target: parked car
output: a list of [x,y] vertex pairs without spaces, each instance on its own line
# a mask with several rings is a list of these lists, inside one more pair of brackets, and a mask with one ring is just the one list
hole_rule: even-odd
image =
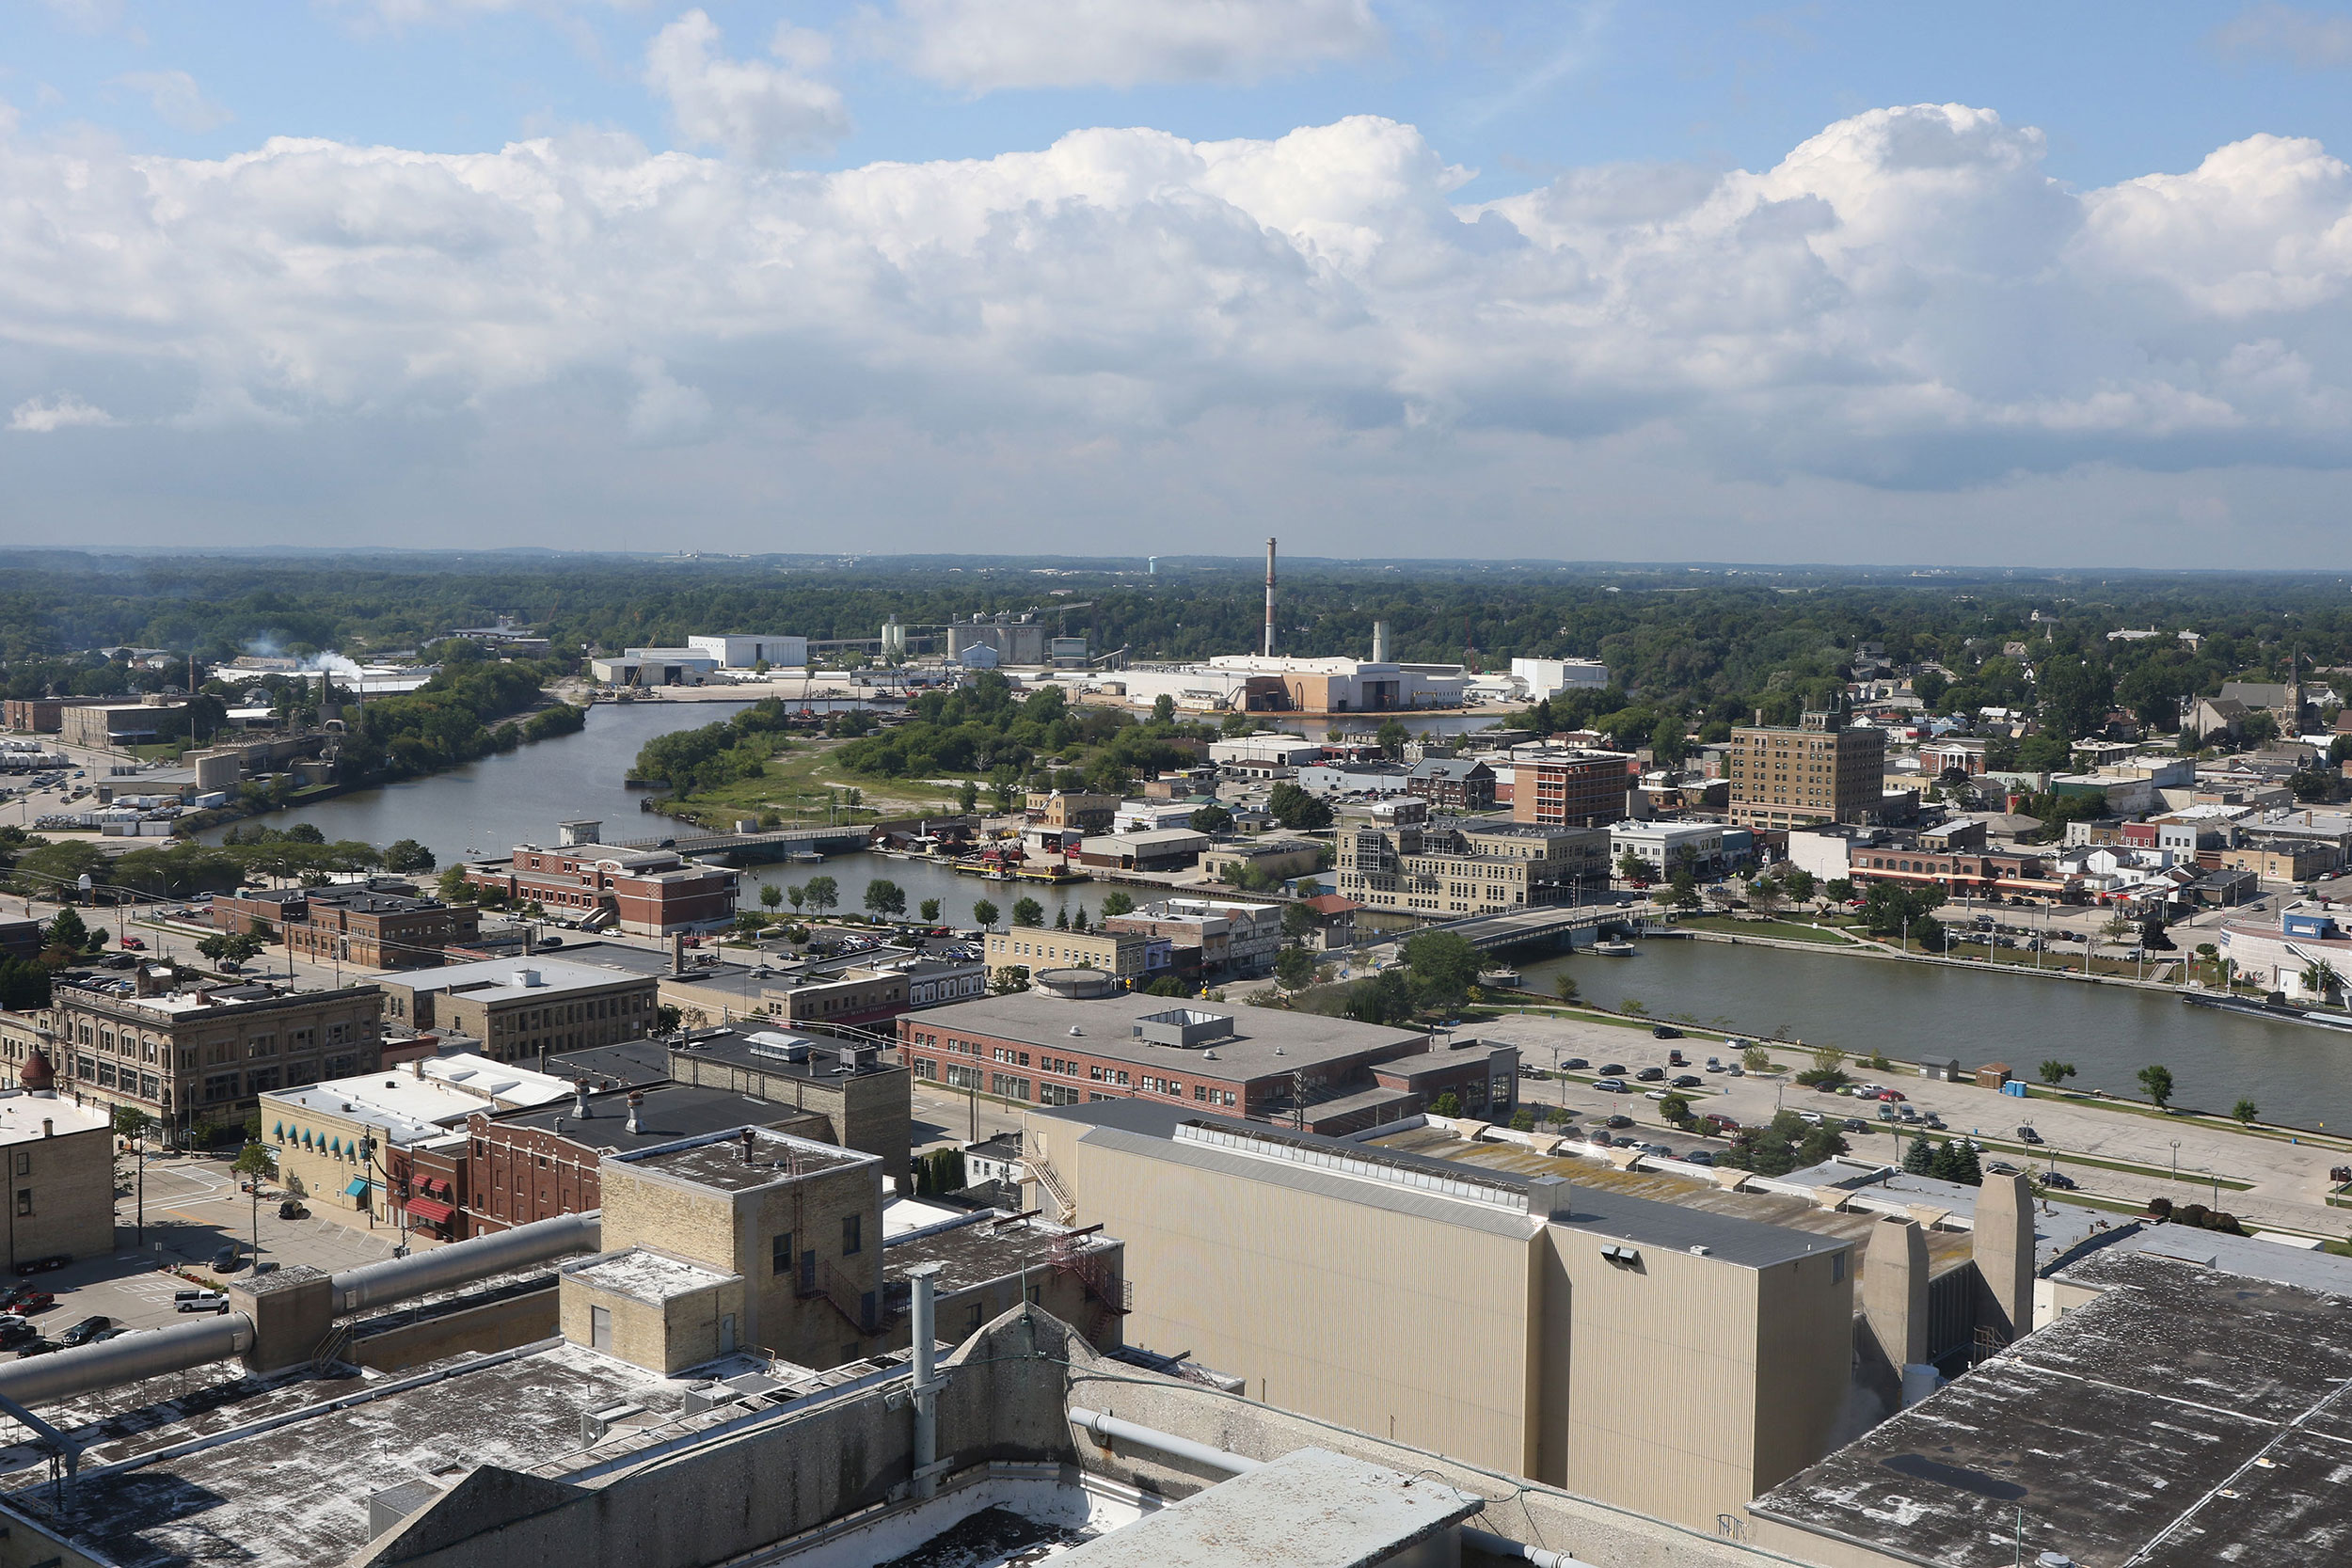
[[1620,1130],[1632,1127],[1634,1123],[1632,1117],[1623,1115],[1613,1115],[1606,1118],[1604,1126],[1611,1129]]
[[1808,1110],[1800,1110],[1796,1114],[1804,1120],[1810,1124],[1818,1126],[1822,1124],[1824,1120],[1823,1115],[1820,1111]]
[[1683,1032],[1678,1028],[1669,1024],[1661,1023],[1653,1025],[1652,1033],[1655,1039],[1672,1039],[1683,1037]]
[[1565,1059],[1562,1064],[1561,1070],[1581,1070],[1589,1069],[1589,1062],[1586,1058],[1571,1056]]
[[1894,1107],[1890,1104],[1882,1103],[1878,1110],[1878,1118],[1890,1123],[1896,1120],[1896,1113]]
[[11,1350],[40,1337],[40,1330],[29,1323],[20,1323],[0,1330],[0,1350]]
[[2042,1174],[2040,1179],[2042,1185],[2049,1188],[2070,1191],[2075,1190],[2078,1184],[2074,1179],[2062,1172],[2052,1170]]
[[1743,1067],[1739,1063],[1734,1062],[1725,1065],[1723,1070],[1724,1075],[1731,1077],[1741,1077],[1745,1076]]
[[20,1275],[29,1275],[37,1273],[53,1271],[69,1266],[73,1260],[72,1255],[66,1253],[56,1253],[23,1260],[16,1265],[15,1272]]
[[1637,1080],[1643,1082],[1656,1082],[1663,1080],[1666,1075],[1664,1068],[1656,1066],[1645,1066],[1635,1074]]
[[1638,1146],[1645,1154],[1657,1158],[1672,1158],[1675,1152],[1667,1146],[1655,1143],[1645,1143]]
[[1946,1129],[1946,1124],[1937,1112],[1930,1111],[1922,1116],[1920,1119],[1923,1126],[1930,1129],[1941,1131]]
[[1867,1132],[1870,1125],[1860,1118],[1847,1117],[1841,1124],[1842,1131],[1852,1132]]
[[1710,1151],[1704,1149],[1692,1149],[1680,1156],[1685,1163],[1705,1166],[1711,1166],[1714,1162],[1714,1156]]
[[2021,1125],[2016,1130],[2018,1138],[2026,1145],[2041,1146],[2044,1141],[2033,1127],[2026,1125]]
[[175,1310],[180,1313],[225,1313],[229,1308],[226,1295],[215,1291],[195,1290],[175,1292]]
[[92,1342],[102,1342],[122,1337],[138,1331],[127,1326],[119,1325],[105,1330],[94,1336]]
[[1629,1086],[1620,1079],[1609,1078],[1601,1078],[1596,1080],[1592,1085],[1597,1091],[1620,1094],[1631,1092]]
[[140,937],[134,935],[126,935],[120,940],[119,946],[134,951],[144,951],[147,945]]
[[61,1336],[61,1343],[68,1347],[79,1346],[90,1341],[112,1325],[112,1320],[103,1315],[92,1315],[75,1323]]
[[234,1243],[219,1248],[212,1258],[210,1265],[213,1272],[219,1273],[234,1272],[244,1266],[245,1259],[240,1248]]
[[281,1200],[278,1210],[278,1218],[289,1220],[307,1217],[308,1210],[295,1198],[289,1197]]
[[54,1354],[64,1348],[55,1341],[37,1338],[17,1349],[17,1356],[21,1359]]
[[1735,1118],[1723,1115],[1710,1113],[1701,1118],[1701,1125],[1711,1132],[1727,1137],[1736,1136],[1740,1130],[1740,1125]]
[[1987,1174],[2006,1177],[2020,1174],[2018,1167],[2006,1162],[1996,1161],[1985,1164],[1983,1168]]
[[1889,1088],[1880,1090],[1875,1097],[1878,1101],[1893,1103],[1899,1103],[1906,1101],[1907,1097],[1902,1091]]
[[1600,1075],[1606,1077],[1622,1077],[1629,1069],[1621,1064],[1606,1064],[1598,1069]]
[[1645,1092],[1645,1097],[1648,1100],[1655,1101],[1661,1101],[1666,1099],[1671,1091],[1663,1089],[1652,1089]]
[[41,1313],[53,1309],[56,1304],[55,1296],[48,1291],[33,1291],[24,1293],[17,1302],[14,1309],[20,1313],[29,1315]]
[[1606,1131],[1593,1130],[1589,1134],[1588,1142],[1597,1147],[1614,1147],[1614,1141]]
[[1710,1056],[1705,1062],[1703,1070],[1709,1072],[1720,1072],[1724,1070],[1722,1062],[1718,1057]]
[[1669,1051],[1668,1067],[1685,1067],[1689,1066],[1688,1059],[1680,1049],[1674,1049]]
[[1671,1079],[1671,1086],[1679,1089],[1687,1089],[1704,1086],[1704,1080],[1697,1076],[1685,1073]]

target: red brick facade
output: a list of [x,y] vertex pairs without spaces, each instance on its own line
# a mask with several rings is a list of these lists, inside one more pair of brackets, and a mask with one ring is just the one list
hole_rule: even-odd
[[554,917],[579,919],[604,911],[613,916],[622,931],[642,935],[663,935],[717,927],[734,920],[739,881],[733,871],[689,863],[672,850],[633,850],[606,846],[585,845],[551,849],[516,846],[508,863],[484,863],[466,866],[469,882],[519,901],[536,902]]
[[1634,778],[1634,759],[1621,753],[1600,752],[1514,760],[1514,785],[1510,798],[1513,820],[1549,826],[1603,826],[1625,817],[1629,789]]

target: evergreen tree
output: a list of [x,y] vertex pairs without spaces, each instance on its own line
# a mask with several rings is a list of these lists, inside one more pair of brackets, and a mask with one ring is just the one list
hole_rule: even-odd
[[1915,1134],[1904,1154],[1902,1168],[1906,1173],[1917,1175],[1933,1175],[1935,1157],[1923,1132]]

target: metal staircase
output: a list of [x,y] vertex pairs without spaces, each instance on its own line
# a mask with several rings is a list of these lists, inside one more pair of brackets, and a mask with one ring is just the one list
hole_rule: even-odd
[[1063,1181],[1040,1145],[1033,1141],[1025,1148],[1024,1163],[1031,1178],[1035,1180],[1055,1205],[1057,1222],[1065,1226],[1073,1223],[1077,1213],[1077,1207]]
[[342,1356],[351,1345],[354,1336],[353,1326],[348,1323],[339,1323],[332,1327],[315,1349],[311,1360],[312,1372],[322,1377],[329,1375],[342,1363]]

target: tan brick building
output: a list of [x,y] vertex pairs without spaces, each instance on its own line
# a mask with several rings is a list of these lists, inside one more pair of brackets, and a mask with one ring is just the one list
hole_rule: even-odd
[[387,997],[387,1014],[393,1021],[418,1030],[448,1029],[480,1039],[484,1053],[501,1061],[537,1063],[541,1057],[645,1037],[656,1032],[659,1004],[657,976],[543,958],[519,960],[497,959],[445,966],[431,971],[382,974],[371,978]]
[[1574,902],[1580,887],[1606,887],[1609,830],[1599,827],[1442,818],[1422,826],[1383,828],[1351,817],[1338,834],[1338,882],[1340,894],[1369,908],[1450,918],[1497,913],[1534,906]]
[[1728,760],[1729,816],[1732,825],[1756,829],[1784,829],[1823,822],[1864,822],[1875,819],[1883,801],[1884,731],[1847,726],[1842,712],[1806,712],[1799,727],[1748,726],[1735,729]]
[[723,1031],[690,1037],[670,1047],[668,1070],[676,1083],[732,1091],[822,1117],[830,1132],[818,1135],[837,1146],[881,1157],[886,1176],[908,1174],[911,1138],[911,1075],[906,1067],[884,1060],[879,1048],[829,1037],[807,1037],[769,1031],[744,1033]]
[[988,934],[985,944],[986,962],[991,972],[1009,967],[1034,972],[1054,968],[1094,968],[1128,982],[1140,983],[1146,973],[1149,937],[1130,931],[1067,931],[1043,927],[1015,927],[1009,930]]
[[63,1256],[83,1259],[110,1257],[115,1243],[112,1119],[109,1110],[57,1099],[51,1091],[15,1090],[0,1092],[0,1158],[8,1162],[7,1265],[11,1269],[24,1261]]

